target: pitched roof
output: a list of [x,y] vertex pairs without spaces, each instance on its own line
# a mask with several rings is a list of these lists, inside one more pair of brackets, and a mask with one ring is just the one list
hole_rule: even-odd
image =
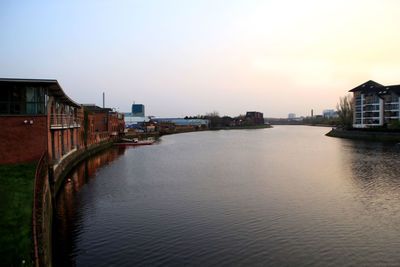
[[7,78],[0,78],[0,84],[15,83],[13,84],[35,85],[41,85],[45,87],[48,89],[48,93],[51,95],[58,97],[62,101],[76,107],[80,107],[80,104],[77,103],[68,97],[56,79],[29,79]]
[[370,80],[348,91],[350,92],[365,91],[363,92],[375,91],[385,86],[374,81]]

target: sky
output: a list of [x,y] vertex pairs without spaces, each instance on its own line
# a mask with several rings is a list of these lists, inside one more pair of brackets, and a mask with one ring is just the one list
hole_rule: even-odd
[[298,116],[308,116],[313,108],[315,114],[320,114],[325,109],[335,109],[340,97],[346,95],[349,90],[369,80],[387,85],[400,84],[400,0],[301,0],[167,0],[125,1],[119,0],[73,1],[15,1],[1,0],[0,8],[0,78],[15,78],[57,79],[68,96],[78,103],[102,105],[102,92],[106,94],[106,106],[128,113],[133,102],[145,104],[146,114],[161,117],[173,117],[190,116],[217,111],[221,115],[237,116],[248,111],[262,111],[265,117],[287,117],[288,113],[294,113]]

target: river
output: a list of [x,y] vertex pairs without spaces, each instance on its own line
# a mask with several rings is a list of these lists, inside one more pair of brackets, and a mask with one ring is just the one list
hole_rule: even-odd
[[83,163],[70,174],[71,182],[66,182],[58,195],[54,223],[53,257],[55,266],[143,266],[166,265],[216,266],[223,265],[246,266],[264,265],[281,266],[303,266],[400,265],[400,153],[390,144],[339,139],[323,136],[330,128],[299,126],[277,126],[271,129],[216,131],[207,131],[163,136],[159,142],[151,146],[110,149]]

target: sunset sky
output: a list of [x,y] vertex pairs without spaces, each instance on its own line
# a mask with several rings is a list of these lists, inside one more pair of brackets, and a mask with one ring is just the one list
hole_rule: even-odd
[[324,109],[334,109],[340,96],[344,96],[348,90],[370,79],[383,84],[400,84],[400,0],[336,0],[332,1],[234,0],[94,1],[0,1],[0,78],[49,78],[58,80],[66,93],[78,103],[102,104],[102,92],[106,92],[106,105],[127,113],[133,101],[145,104],[147,116],[170,117],[203,114],[217,110],[222,115],[236,116],[249,110],[262,111],[265,117],[287,117],[288,113],[295,113],[299,116],[309,115],[311,108],[318,114]]

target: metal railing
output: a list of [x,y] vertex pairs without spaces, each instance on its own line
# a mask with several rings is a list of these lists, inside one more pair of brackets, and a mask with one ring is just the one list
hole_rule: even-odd
[[71,128],[80,127],[80,119],[78,118],[74,118],[73,116],[54,114],[53,113],[50,117],[50,127],[53,128]]

